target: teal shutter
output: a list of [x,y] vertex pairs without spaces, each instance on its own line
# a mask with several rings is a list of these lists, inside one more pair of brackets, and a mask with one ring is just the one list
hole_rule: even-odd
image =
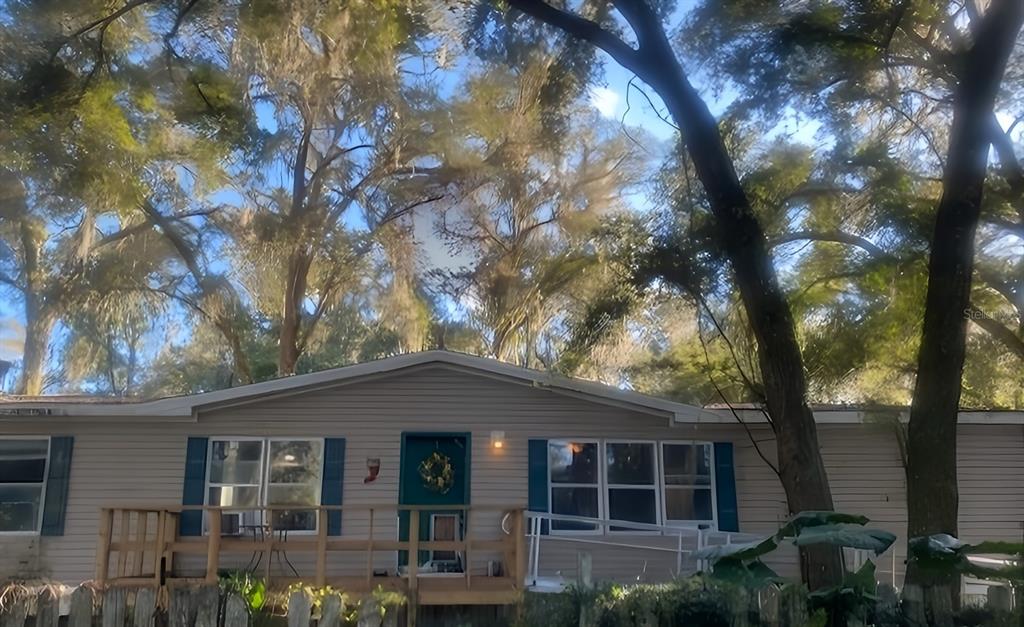
[[[341,505],[343,493],[343,480],[345,457],[345,438],[325,438],[324,443],[324,455],[321,497],[321,505]],[[341,536],[342,511],[338,510],[332,510],[328,512],[328,523],[327,536]]]
[[715,487],[718,522],[718,530],[739,532],[737,497],[734,463],[734,448],[732,442],[716,442],[714,446],[715,480]]
[[[206,470],[208,451],[208,437],[189,437],[187,441],[182,505],[205,505]],[[183,511],[180,517],[180,536],[202,536],[203,514],[202,509],[191,509]]]
[[[549,513],[548,469],[548,440],[530,439],[528,443],[528,510],[538,512]],[[547,524],[545,523],[542,529],[542,533],[547,533]]]
[[67,500],[68,495],[73,444],[73,437],[68,436],[50,437],[49,465],[46,482],[41,532],[42,536],[62,536],[64,532]]

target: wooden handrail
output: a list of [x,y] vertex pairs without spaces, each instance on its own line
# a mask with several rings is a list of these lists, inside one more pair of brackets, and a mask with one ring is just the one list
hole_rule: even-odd
[[[525,577],[525,532],[523,508],[516,506],[486,505],[429,506],[400,504],[331,506],[278,506],[247,508],[172,505],[161,507],[148,505],[101,508],[97,541],[96,580],[104,583],[161,586],[172,572],[174,554],[205,556],[205,571],[199,581],[216,583],[224,554],[268,554],[262,576],[271,580],[271,559],[274,554],[290,552],[315,556],[315,570],[311,578],[319,587],[328,583],[328,552],[366,552],[365,586],[368,591],[385,580],[398,581],[413,597],[418,593],[420,576],[419,555],[421,551],[451,551],[461,554],[463,565],[463,590],[470,593],[477,589],[472,571],[472,557],[480,551],[500,554],[505,565],[505,580],[518,588]],[[439,510],[466,512],[462,538],[457,540],[421,540],[419,535],[421,524],[419,512]],[[264,512],[265,531],[261,539],[245,539],[222,534],[222,514],[253,510]],[[315,533],[275,537],[275,511],[316,511],[317,529]],[[329,511],[367,514],[369,518],[368,534],[356,533],[347,538],[328,536]],[[374,576],[374,552],[405,551],[409,557],[406,574],[379,580]],[[408,536],[405,540],[376,538],[378,514],[381,510],[394,513],[409,512]],[[473,535],[482,529],[476,512],[505,512],[513,518],[513,533],[502,535],[499,525],[492,529],[496,537],[477,538]],[[203,537],[178,538],[177,525],[181,512],[191,510],[206,511]],[[151,554],[152,572],[146,559]]]
[[216,510],[225,513],[257,511],[273,512],[278,511],[369,511],[369,509],[395,511],[465,511],[471,509],[476,512],[486,511],[493,512],[503,512],[525,508],[521,505],[506,504],[502,505],[484,504],[479,505],[471,504],[432,505],[410,504],[304,505],[221,506],[215,505],[194,505],[172,504],[164,505],[123,503],[123,504],[104,505],[102,509],[119,510],[129,510],[135,512],[163,512],[180,513],[190,511],[209,511]]

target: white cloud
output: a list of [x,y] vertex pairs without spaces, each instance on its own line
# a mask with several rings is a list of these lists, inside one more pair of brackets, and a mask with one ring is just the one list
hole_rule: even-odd
[[590,103],[603,117],[610,118],[615,118],[620,99],[620,95],[616,92],[606,87],[594,87],[589,90]]

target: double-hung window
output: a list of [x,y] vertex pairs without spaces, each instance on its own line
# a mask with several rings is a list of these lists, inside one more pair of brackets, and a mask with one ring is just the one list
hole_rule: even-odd
[[318,439],[285,439],[211,438],[207,482],[207,504],[228,508],[232,511],[243,513],[242,524],[263,525],[262,507],[274,507],[273,528],[277,530],[316,530],[317,521],[316,510],[306,508],[319,505],[323,464],[323,441]]
[[[551,499],[551,512],[555,514],[593,518],[601,517],[601,484],[600,447],[598,442],[551,440],[548,446]],[[597,531],[596,525],[577,521],[557,520],[552,522],[552,530],[577,531]]]
[[[605,447],[605,460],[607,495],[608,519],[655,525],[659,523],[659,508],[656,449],[654,442],[606,442]],[[613,531],[622,530],[612,526]]]
[[44,495],[50,443],[48,438],[0,439],[0,533],[39,533],[42,521],[42,505],[44,501]]
[[662,443],[662,471],[664,487],[665,521],[669,525],[688,524],[713,524],[715,519],[713,508],[712,455],[712,445],[708,443],[667,443]]

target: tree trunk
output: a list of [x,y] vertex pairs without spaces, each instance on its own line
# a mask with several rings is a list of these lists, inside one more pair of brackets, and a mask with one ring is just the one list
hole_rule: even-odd
[[310,252],[303,243],[290,256],[286,279],[279,341],[278,376],[286,376],[295,374],[297,362],[302,352],[301,340],[303,311],[309,272],[312,260]]
[[[911,538],[939,533],[958,534],[957,425],[965,349],[966,330],[973,269],[975,234],[980,214],[991,134],[989,126],[1001,80],[1024,17],[1023,0],[994,0],[974,33],[975,45],[963,55],[954,96],[954,114],[943,181],[943,192],[937,210],[930,255],[928,285],[917,374],[910,414],[907,454],[908,534]],[[926,592],[924,599],[954,596],[957,575],[923,571],[912,562],[907,574],[907,584],[949,588],[943,596]]]
[[[677,124],[710,203],[720,241],[730,261],[743,303],[758,345],[758,360],[764,384],[768,412],[772,420],[778,446],[780,477],[791,513],[808,510],[833,510],[833,502],[819,448],[813,415],[806,402],[806,379],[793,319],[786,298],[780,287],[762,228],[754,213],[721,136],[716,119],[691,84],[672,49],[658,15],[644,2],[615,2],[637,36],[638,48],[633,48],[593,23],[538,1],[511,0],[512,5],[567,32],[598,45],[657,91]],[[802,551],[802,576],[812,589],[840,583],[842,576],[841,556],[837,548]]]
[[41,257],[46,234],[45,227],[37,221],[30,218],[26,213],[20,220],[19,227],[23,258],[23,273],[25,280],[23,293],[26,325],[21,378],[16,392],[27,395],[38,395],[42,393],[50,338],[55,318],[47,303],[46,291],[48,287]]
[[30,300],[35,301],[36,297],[26,294],[26,312],[27,322],[25,330],[24,350],[20,383],[17,387],[17,393],[27,395],[40,395],[43,391],[49,344],[54,322],[54,316],[40,310],[36,306],[27,304]]
[[[662,85],[659,90],[669,110],[684,130],[688,151],[706,191],[716,220],[718,237],[731,263],[736,283],[757,342],[759,367],[763,381],[768,414],[772,419],[777,444],[780,479],[784,488],[790,513],[812,510],[833,510],[833,504],[827,476],[821,456],[813,414],[806,401],[806,377],[794,323],[788,302],[779,285],[763,231],[751,207],[729,157],[712,114],[690,85],[684,80]],[[803,579],[812,590],[838,583],[843,575],[838,549],[803,550],[801,557]]]
[[254,382],[250,365],[241,340],[241,336],[235,327],[235,320],[223,317],[219,317],[214,321],[216,327],[221,333],[224,338],[228,341],[232,356],[234,374],[242,384],[249,384]]
[[[201,266],[198,252],[171,217],[165,216],[151,202],[147,201],[142,204],[143,210],[158,227],[160,231],[176,251],[197,284],[199,304],[190,299],[185,300],[202,315],[212,322],[228,343],[232,355],[234,371],[243,384],[252,383],[253,379],[247,356],[242,345],[241,337],[236,328],[238,321],[235,316],[240,309],[237,293],[225,277],[208,274]],[[202,306],[210,302],[213,306]]]
[[[688,152],[707,195],[716,223],[718,237],[732,265],[736,283],[758,345],[758,360],[765,388],[767,408],[777,438],[780,476],[790,512],[834,509],[827,476],[820,454],[813,415],[806,401],[806,377],[792,315],[785,295],[780,288],[764,234],[736,172],[713,115],[689,81],[670,44],[659,15],[645,2],[618,0],[614,4],[636,34],[637,46],[631,46],[594,22],[552,6],[541,0],[509,0],[509,4],[566,32],[597,45],[657,91],[679,128]],[[824,548],[801,552],[804,581],[813,589],[840,583],[843,575],[839,548]]]

